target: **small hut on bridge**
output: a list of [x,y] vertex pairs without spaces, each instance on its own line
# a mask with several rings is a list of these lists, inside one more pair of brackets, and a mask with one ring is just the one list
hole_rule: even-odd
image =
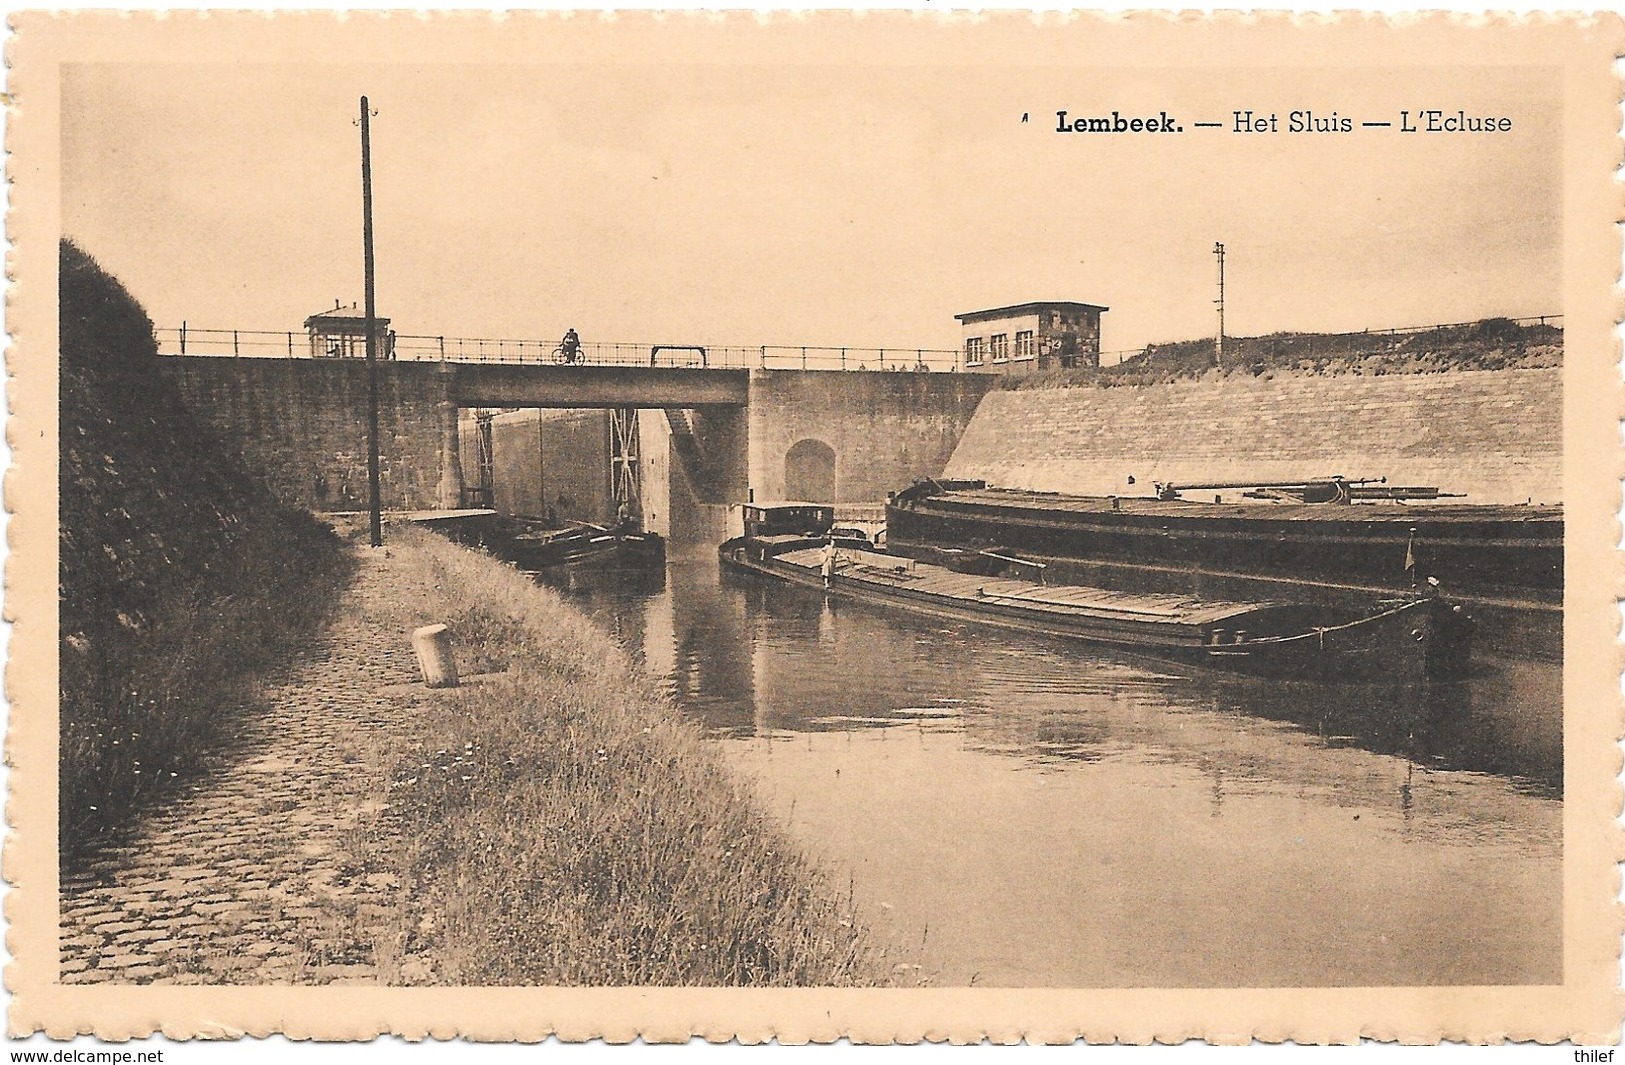
[[[362,358],[366,357],[366,317],[355,305],[343,306],[336,299],[334,308],[306,317],[304,324],[309,336],[310,354],[315,357]],[[386,359],[393,359],[395,334],[389,328],[389,318],[374,316],[378,357]]]

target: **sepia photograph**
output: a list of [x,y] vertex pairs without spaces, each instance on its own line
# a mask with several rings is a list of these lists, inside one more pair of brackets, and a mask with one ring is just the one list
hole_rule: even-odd
[[226,1029],[355,1038],[438,1030],[482,1038],[1007,1039],[1618,1040],[1618,454],[1617,17],[1488,22],[1054,16],[730,18],[561,16],[95,15],[13,18],[12,559],[12,1032],[113,1037]]

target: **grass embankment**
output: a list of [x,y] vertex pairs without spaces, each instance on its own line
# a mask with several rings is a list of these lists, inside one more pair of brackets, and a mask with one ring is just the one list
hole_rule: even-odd
[[304,513],[283,506],[217,441],[207,438],[159,372],[150,322],[137,302],[87,255],[64,241],[60,263],[59,661],[59,850],[69,867],[106,831],[128,821],[136,808],[210,766],[252,705],[254,679],[316,629],[348,573],[349,557],[332,532]]
[[1402,334],[1360,332],[1343,334],[1279,333],[1256,337],[1225,337],[1224,368],[1215,368],[1213,338],[1149,345],[1143,352],[1116,365],[1097,368],[1058,369],[1007,378],[1007,387],[1018,389],[1057,387],[1100,387],[1149,385],[1212,376],[1375,376],[1473,370],[1557,367],[1562,365],[1563,333],[1560,327],[1541,323],[1523,324],[1502,318]]
[[556,596],[507,566],[424,532],[392,531],[390,563],[422,576],[437,595],[431,603],[395,603],[404,624],[448,623],[463,675],[501,672],[429,699],[415,730],[377,753],[388,781],[393,856],[409,905],[398,949],[406,982],[489,985],[849,985],[875,982],[881,966],[845,903],[730,776],[715,751],[609,636]]

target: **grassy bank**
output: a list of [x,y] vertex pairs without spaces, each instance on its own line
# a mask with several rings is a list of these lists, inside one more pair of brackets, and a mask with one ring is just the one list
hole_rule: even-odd
[[378,750],[379,771],[388,780],[391,863],[407,888],[408,909],[395,947],[405,982],[499,985],[848,985],[874,982],[883,968],[841,899],[733,780],[700,734],[632,663],[622,649],[558,597],[507,566],[428,534],[402,529],[391,533],[392,561],[436,589],[430,601],[392,603],[403,625],[448,622],[463,674],[497,674],[427,699],[415,732]]
[[154,366],[158,357],[150,322],[137,302],[86,254],[64,241],[60,258],[59,664],[59,849],[70,867],[105,832],[129,821],[137,808],[212,764],[251,705],[255,678],[313,632],[347,575],[348,557],[335,535],[304,513],[281,505],[236,457],[204,433]]
[[1520,323],[1507,319],[1490,319],[1402,334],[1364,333],[1279,333],[1254,337],[1225,337],[1223,369],[1214,367],[1214,338],[1154,344],[1115,366],[1059,369],[1008,378],[1008,388],[1143,386],[1210,376],[1373,376],[1473,370],[1561,367],[1564,335],[1559,326],[1540,323]]

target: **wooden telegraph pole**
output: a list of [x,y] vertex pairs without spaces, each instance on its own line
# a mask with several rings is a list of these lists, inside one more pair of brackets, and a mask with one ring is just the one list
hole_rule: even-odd
[[371,181],[369,108],[367,97],[361,96],[360,101],[361,158],[363,209],[365,320],[365,344],[368,386],[368,460],[371,543],[375,548],[382,545],[381,523],[378,396],[377,377],[377,332],[375,312],[373,229]]
[[1218,328],[1215,340],[1215,365],[1222,368],[1223,362],[1223,349],[1225,328],[1224,324],[1225,310],[1224,302],[1225,298],[1224,287],[1224,244],[1215,242],[1214,251],[1217,258],[1218,268],[1218,296],[1215,302],[1217,306]]

